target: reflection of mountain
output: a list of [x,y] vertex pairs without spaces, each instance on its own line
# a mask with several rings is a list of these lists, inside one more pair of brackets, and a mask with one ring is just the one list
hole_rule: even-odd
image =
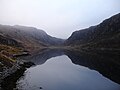
[[40,51],[35,53],[31,56],[30,56],[23,58],[29,60],[33,62],[37,65],[43,64],[49,59],[53,57],[60,56],[60,55],[64,55],[64,54],[68,56],[74,64],[81,65],[97,71],[103,75],[104,76],[110,79],[115,82],[119,83],[120,85],[120,64],[119,60],[120,56],[111,55],[106,53],[104,55],[100,54],[91,54],[93,53],[89,54],[81,53],[80,52],[68,51],[57,50],[53,49],[54,50],[45,49],[47,50]]
[[104,76],[110,79],[115,82],[120,84],[120,61],[119,63],[120,56],[115,56],[115,58],[113,54],[112,56],[108,54],[104,55],[94,55],[79,53],[75,52],[65,51],[65,53],[71,60],[74,64],[81,65],[97,71],[100,73]]
[[52,49],[54,50],[44,49],[46,50],[39,51],[30,56],[25,57],[23,58],[31,61],[35,63],[34,64],[38,65],[43,64],[49,59],[53,57],[59,56],[65,54],[60,50],[56,50]]

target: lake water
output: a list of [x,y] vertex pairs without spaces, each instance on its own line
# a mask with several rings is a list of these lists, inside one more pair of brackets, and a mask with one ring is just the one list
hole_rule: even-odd
[[[17,81],[17,88],[18,88],[18,90],[39,90],[42,89],[42,90],[120,90],[120,86],[119,83],[116,83],[117,81],[116,78],[111,78],[110,79],[105,77],[106,77],[111,77],[112,76],[114,77],[114,73],[110,74],[110,75],[106,74],[108,72],[111,73],[111,71],[109,71],[109,69],[106,70],[107,67],[110,64],[111,66],[114,67],[114,65],[112,66],[109,61],[109,64],[105,62],[106,68],[104,69],[104,68],[100,68],[101,70],[99,70],[99,72],[97,71],[99,67],[100,66],[103,67],[104,66],[104,63],[103,64],[101,64],[102,63],[102,60],[99,58],[97,62],[99,62],[100,63],[100,65],[97,64],[96,61],[95,61],[96,59],[94,60],[92,56],[92,60],[90,59],[90,57],[88,58],[89,60],[86,59],[86,55],[85,56],[84,55],[78,54],[77,55],[73,52],[73,54],[68,52],[62,52],[58,50],[54,50],[52,51],[51,50],[50,51],[49,50],[42,53],[41,52],[39,52],[36,54],[28,58],[29,60],[33,61],[37,65],[33,66],[33,67],[29,68],[25,71],[24,76],[23,76]],[[102,74],[98,73],[101,72]],[[93,62],[91,65],[91,62]],[[105,75],[106,77],[103,76]],[[107,71],[105,72],[105,70]],[[103,74],[104,72],[105,74]],[[96,65],[93,65],[96,64]],[[95,61],[95,63],[94,62]]]

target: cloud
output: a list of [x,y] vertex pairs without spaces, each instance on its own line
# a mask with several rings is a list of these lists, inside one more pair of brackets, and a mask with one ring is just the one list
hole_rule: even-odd
[[15,25],[16,24],[22,25],[33,26],[44,30],[49,34],[57,37],[66,38],[70,35],[73,31],[91,26],[99,23],[103,20],[115,14],[120,12],[120,0],[0,0],[0,23],[3,24]]

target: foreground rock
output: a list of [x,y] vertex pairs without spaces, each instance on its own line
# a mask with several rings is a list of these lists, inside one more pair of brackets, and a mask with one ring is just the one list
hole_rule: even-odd
[[22,60],[18,60],[11,68],[5,68],[3,72],[1,72],[0,77],[0,90],[13,90],[14,87],[15,89],[16,83],[16,82],[23,74],[26,69],[27,68],[32,67],[30,66],[35,65],[31,62],[27,62]]

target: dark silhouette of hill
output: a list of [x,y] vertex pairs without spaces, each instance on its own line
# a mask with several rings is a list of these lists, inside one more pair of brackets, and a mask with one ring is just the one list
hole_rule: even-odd
[[119,45],[120,47],[120,13],[118,14],[113,16],[108,19],[105,20],[101,23],[99,25],[93,26],[89,28],[73,32],[73,33],[65,42],[66,45],[74,46],[77,45],[82,47],[83,48],[106,48],[111,49],[109,48],[116,49],[120,48]]

